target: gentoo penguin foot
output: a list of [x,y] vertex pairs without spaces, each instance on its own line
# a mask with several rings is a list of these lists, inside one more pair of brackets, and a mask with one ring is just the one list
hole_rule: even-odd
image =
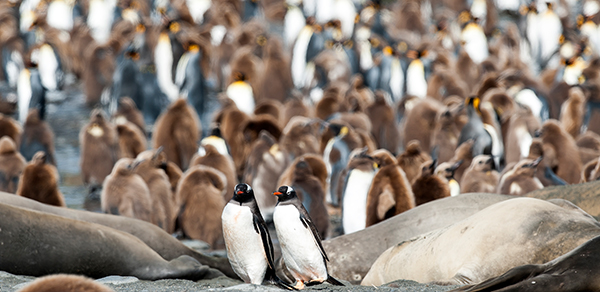
[[301,290],[304,289],[305,286],[303,281],[299,280],[297,280],[293,287],[293,288],[297,290]]

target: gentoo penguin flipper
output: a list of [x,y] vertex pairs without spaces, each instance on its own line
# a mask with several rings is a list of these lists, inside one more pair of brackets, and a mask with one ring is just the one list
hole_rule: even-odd
[[269,269],[274,269],[274,262],[273,258],[274,258],[273,246],[272,241],[269,235],[266,223],[262,216],[258,216],[257,214],[260,214],[260,209],[259,211],[258,205],[254,205],[253,209],[253,225],[255,230],[261,237],[263,245],[267,259]]
[[[313,222],[305,208],[301,204],[299,207],[300,219],[305,228],[310,229],[313,235],[313,237],[323,257],[324,261],[330,261],[323,247],[319,233],[316,228]],[[328,273],[326,281],[333,285],[342,286],[346,286],[338,280],[333,277]]]
[[317,244],[324,259],[324,260],[329,261],[329,259],[322,245],[321,239],[317,230],[313,222],[312,221],[303,205],[299,206],[300,219],[305,228],[310,229],[313,235],[316,244]]

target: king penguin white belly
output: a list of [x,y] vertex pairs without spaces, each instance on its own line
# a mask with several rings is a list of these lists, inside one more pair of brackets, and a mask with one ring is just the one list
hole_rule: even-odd
[[54,91],[58,89],[58,81],[56,76],[59,69],[59,64],[55,53],[53,48],[49,44],[44,44],[39,48],[38,55],[38,66],[42,83],[46,89],[50,91]]
[[427,93],[427,83],[425,77],[424,65],[420,59],[414,59],[410,64],[407,69],[407,94],[416,96],[420,98],[425,98]]
[[173,55],[171,43],[167,33],[161,33],[159,39],[158,44],[156,45],[154,57],[156,69],[157,79],[159,87],[171,102],[175,100],[179,97],[179,90],[172,80],[172,73]]
[[260,285],[265,275],[268,266],[267,259],[260,233],[256,233],[253,223],[253,215],[250,208],[246,206],[241,206],[235,203],[229,202],[225,207],[221,218],[222,222],[224,239],[226,244],[227,255],[233,269],[245,282]]
[[365,171],[353,169],[348,177],[348,182],[344,194],[342,206],[343,213],[342,222],[345,234],[352,233],[364,229],[366,226],[366,211],[367,197],[375,172],[375,171]]
[[328,278],[326,266],[322,255],[310,229],[305,227],[300,220],[300,214],[294,205],[277,205],[274,210],[273,219],[281,247],[282,257],[286,266],[296,279],[301,279],[305,282],[309,282],[314,280],[323,281]]

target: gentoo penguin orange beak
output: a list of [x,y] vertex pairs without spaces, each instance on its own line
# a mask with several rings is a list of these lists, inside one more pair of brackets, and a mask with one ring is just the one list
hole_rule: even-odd
[[282,193],[277,191],[278,192],[274,192],[273,195],[278,196],[278,195],[282,195]]

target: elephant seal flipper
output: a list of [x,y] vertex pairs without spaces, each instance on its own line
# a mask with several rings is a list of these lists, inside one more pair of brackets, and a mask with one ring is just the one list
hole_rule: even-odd
[[497,277],[489,279],[478,284],[465,286],[451,291],[466,291],[470,292],[483,291],[525,291],[532,292],[585,291],[596,292],[600,291],[600,270],[597,264],[600,260],[600,254],[598,250],[600,247],[600,236],[596,236],[567,253],[553,260],[541,265],[525,265],[516,267]]

